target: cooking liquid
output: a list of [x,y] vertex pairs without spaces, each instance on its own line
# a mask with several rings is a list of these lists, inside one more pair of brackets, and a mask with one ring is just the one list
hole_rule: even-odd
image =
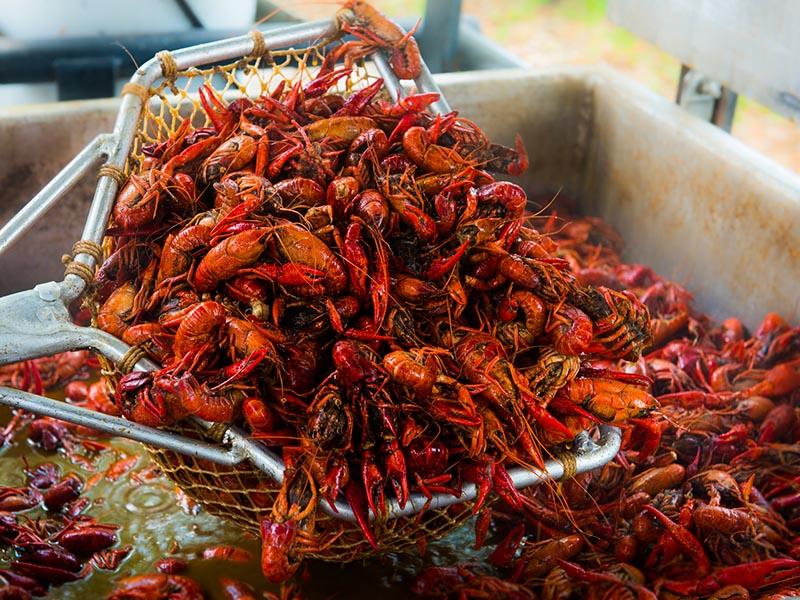
[[[27,440],[27,427],[16,434],[12,444],[0,448],[0,486],[25,486],[23,456],[31,468],[46,461],[58,464],[64,473],[75,472],[86,483],[92,475],[103,472],[123,455],[140,457],[138,463],[128,472],[115,481],[103,478],[90,489],[80,494],[93,502],[85,512],[100,523],[120,525],[118,548],[129,544],[134,548],[116,571],[94,569],[89,576],[78,581],[50,588],[49,596],[68,600],[105,597],[114,587],[115,581],[128,576],[155,572],[154,563],[163,557],[179,557],[188,560],[189,568],[183,573],[198,581],[205,590],[207,599],[225,598],[217,579],[223,577],[241,580],[253,586],[256,590],[277,592],[279,588],[266,582],[259,567],[260,541],[234,524],[205,512],[199,505],[181,507],[179,494],[175,484],[162,475],[137,481],[135,475],[153,465],[146,451],[140,444],[119,438],[97,437],[97,441],[109,443],[114,451],[91,453],[76,448],[93,462],[93,471],[71,461],[62,451],[46,452],[35,447]],[[372,559],[345,564],[306,560],[295,578],[305,599],[354,598],[374,598],[377,591],[384,600],[408,598],[410,583],[422,567],[433,565],[452,565],[459,561],[484,559],[490,550],[473,551],[474,529],[471,521],[438,542],[431,542],[424,558],[417,551],[402,555],[388,553]],[[220,544],[236,545],[251,552],[255,559],[246,563],[200,559],[203,549]],[[7,568],[14,552],[0,550],[0,568]],[[9,422],[10,410],[0,406],[0,425]],[[41,508],[35,508],[20,514],[33,518],[46,513]],[[49,393],[50,397],[63,398],[63,394]]]

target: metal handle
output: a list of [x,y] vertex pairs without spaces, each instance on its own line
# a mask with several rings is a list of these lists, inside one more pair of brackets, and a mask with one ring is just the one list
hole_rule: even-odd
[[[280,484],[283,479],[284,464],[276,455],[259,443],[250,439],[237,427],[229,427],[222,440],[230,449],[164,431],[48,398],[6,387],[0,387],[0,404],[55,418],[175,452],[227,466],[234,466],[247,460]],[[618,428],[602,425],[599,445],[592,441],[586,432],[582,432],[573,442],[575,465],[574,473],[583,473],[602,466],[615,456],[620,447],[621,433]],[[430,499],[421,494],[412,494],[402,509],[396,498],[387,502],[387,518],[410,516],[425,509],[439,509],[455,504],[474,500],[477,496],[477,486],[471,482],[462,486],[461,495],[437,494]],[[515,468],[508,470],[516,488],[530,487],[544,481],[561,479],[565,473],[564,463],[555,459],[549,459],[543,470]],[[348,502],[337,500],[332,507],[325,501],[319,506],[323,511],[338,519],[355,522],[355,515]],[[194,421],[207,428],[215,425],[195,418]],[[376,518],[370,509],[369,519]]]
[[102,156],[107,155],[113,144],[113,136],[106,134],[101,134],[96,137],[80,152],[35,196],[0,229],[0,254],[9,249],[15,241],[31,228],[34,223],[51,209],[59,199],[77,183]]

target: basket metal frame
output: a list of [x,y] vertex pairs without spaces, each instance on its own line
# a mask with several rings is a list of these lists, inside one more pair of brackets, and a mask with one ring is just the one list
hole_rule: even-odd
[[[63,281],[42,283],[32,289],[0,298],[0,365],[36,358],[74,349],[92,349],[116,364],[131,347],[102,330],[72,324],[67,307],[84,292],[87,283],[74,274],[68,274]],[[247,460],[279,484],[283,481],[284,465],[279,456],[235,426],[227,427],[219,444],[211,444],[15,389],[0,386],[0,404],[59,419],[222,465],[234,466]],[[145,100],[129,92],[123,96],[113,131],[96,137],[24,207],[0,231],[0,254],[7,249],[28,230],[87,173],[105,157],[106,164],[122,169],[131,150]],[[254,41],[250,34],[182,49],[171,53],[179,71],[211,63],[240,59],[254,52]],[[614,458],[620,448],[621,432],[617,427],[601,426],[597,444],[585,431],[578,435],[571,446],[576,463],[568,474],[581,473],[601,467]],[[336,37],[340,33],[337,20],[326,20],[290,26],[263,34],[267,50],[276,50]],[[101,244],[119,184],[112,176],[99,177],[81,239]],[[470,482],[462,486],[460,495],[436,494],[430,499],[420,494],[413,494],[402,508],[396,499],[387,500],[385,518],[406,517],[427,509],[435,509],[473,500],[477,497],[477,487]],[[549,459],[543,469],[512,468],[508,471],[515,486],[521,489],[565,476],[565,465],[557,459]],[[404,90],[383,53],[377,50],[371,56],[391,97],[400,98]],[[148,89],[163,76],[161,63],[154,57],[139,68],[129,81]],[[430,107],[437,113],[448,113],[450,108],[423,62],[421,75],[414,83],[420,92],[439,92],[440,100]],[[348,502],[338,500],[332,504],[321,502],[320,509],[335,518],[355,523],[356,517]],[[140,359],[134,368],[140,371],[155,371],[159,366],[147,359]],[[87,254],[77,254],[75,260],[91,268],[95,268],[95,259]],[[192,416],[193,421],[207,429],[215,425]],[[370,509],[369,519],[377,518]]]

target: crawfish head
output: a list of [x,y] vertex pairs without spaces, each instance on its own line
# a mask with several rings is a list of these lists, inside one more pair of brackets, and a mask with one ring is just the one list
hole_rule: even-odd
[[292,556],[297,532],[297,525],[292,521],[287,521],[283,523],[277,523],[267,519],[262,519],[260,526],[262,541],[261,566],[262,572],[271,583],[278,583],[288,580],[296,571],[301,563]]
[[62,447],[64,441],[68,434],[67,427],[61,422],[45,417],[34,420],[31,424],[29,430],[29,440],[36,446],[48,451],[52,451]]
[[319,405],[315,404],[316,411],[310,418],[309,436],[324,450],[343,447],[350,444],[350,438],[352,434],[353,418],[337,392],[333,392],[320,399],[323,400]]
[[337,341],[332,350],[333,360],[342,383],[351,386],[363,381],[373,381],[380,377],[381,373],[380,367],[369,358],[370,353],[367,346],[352,341]]
[[140,423],[154,427],[162,426],[186,415],[185,411],[181,411],[179,403],[163,381],[154,382],[152,373],[132,372],[122,378],[117,386],[115,396],[115,403],[125,417]]
[[29,485],[37,489],[42,490],[51,486],[59,479],[61,469],[57,464],[46,462],[25,470],[28,477]]

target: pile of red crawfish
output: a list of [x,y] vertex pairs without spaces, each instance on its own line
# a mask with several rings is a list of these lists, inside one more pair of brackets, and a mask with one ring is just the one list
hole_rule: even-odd
[[[284,561],[288,545],[313,538],[316,503],[344,497],[354,508],[366,541],[380,549],[368,523],[368,508],[380,516],[392,495],[403,508],[410,494],[455,493],[465,481],[479,485],[478,511],[492,490],[512,502],[521,502],[506,470],[508,465],[541,466],[548,448],[567,441],[594,422],[617,423],[644,418],[655,405],[646,376],[593,366],[591,359],[636,359],[652,339],[646,307],[628,292],[579,283],[565,259],[553,256],[554,244],[530,226],[523,188],[489,174],[518,175],[527,168],[527,156],[518,137],[515,150],[492,143],[477,125],[452,113],[438,117],[425,110],[439,95],[419,94],[394,102],[385,99],[380,78],[343,98],[332,87],[353,71],[326,59],[313,80],[278,87],[256,98],[226,102],[205,84],[198,93],[209,126],[197,128],[186,118],[164,142],[143,146],[144,161],[118,192],[109,229],[110,255],[96,272],[97,326],[146,352],[162,369],[126,374],[116,384],[116,406],[125,417],[150,426],[168,426],[190,415],[214,422],[243,424],[252,436],[279,451],[289,469],[271,519],[262,522],[265,573],[274,581],[290,576],[300,563]],[[337,57],[354,49],[346,44],[328,54]]]
[[[800,595],[800,418],[800,331],[771,313],[751,336],[736,318],[718,324],[692,309],[690,293],[644,266],[620,262],[621,240],[602,220],[572,217],[563,209],[531,217],[523,188],[493,176],[520,175],[528,165],[519,137],[514,149],[492,143],[477,125],[454,114],[435,116],[426,110],[438,96],[420,93],[395,102],[384,97],[380,79],[343,97],[334,86],[352,74],[351,61],[378,47],[389,48],[392,65],[404,79],[418,75],[419,61],[414,41],[362,2],[351,2],[340,23],[357,40],[334,47],[311,82],[281,85],[257,98],[226,102],[208,85],[198,91],[209,126],[182,121],[166,141],[141,147],[145,159],[119,191],[108,233],[109,256],[98,268],[93,287],[97,326],[139,348],[162,367],[156,372],[123,375],[110,398],[103,384],[73,383],[67,395],[88,407],[157,427],[174,425],[191,414],[213,422],[242,424],[251,435],[281,453],[288,470],[272,515],[261,523],[264,573],[272,581],[286,580],[299,569],[304,544],[314,548],[315,505],[342,497],[353,507],[365,539],[380,550],[367,515],[385,513],[388,498],[404,506],[410,494],[455,493],[466,481],[478,485],[476,547],[496,543],[486,561],[427,568],[409,586],[414,595],[432,598],[749,598],[752,594],[776,599]],[[84,576],[93,568],[116,569],[130,548],[116,548],[118,525],[97,524],[87,513],[81,478],[46,463],[27,469],[26,487],[0,487],[0,546],[9,547],[15,559],[0,574],[0,597],[23,598]],[[619,424],[625,431],[622,451],[605,467],[550,485],[516,491],[506,470],[510,465],[538,466],[578,432],[599,423]],[[184,574],[181,559],[157,562],[159,573],[124,578],[110,598],[203,598],[202,587]],[[0,368],[1,383],[37,392],[84,372],[86,352]],[[88,431],[17,413],[1,433],[5,444],[26,424],[32,444],[80,458],[74,448],[96,445]],[[239,581],[220,583],[230,598],[256,597]],[[27,511],[41,509],[45,515],[33,521]],[[236,548],[217,551],[233,561]]]
[[427,568],[412,585],[412,592],[426,598],[512,598],[516,599],[641,598],[789,599],[800,596],[800,327],[792,327],[776,314],[768,314],[752,336],[736,317],[717,324],[692,308],[691,295],[681,286],[659,276],[646,266],[622,263],[619,256],[622,243],[617,234],[598,218],[573,218],[563,210],[539,228],[559,246],[554,255],[568,260],[576,278],[584,283],[631,291],[647,306],[652,317],[654,344],[637,362],[624,365],[624,370],[650,377],[659,407],[644,430],[626,426],[621,453],[603,468],[576,477],[555,488],[543,486],[523,491],[521,511],[500,501],[479,530],[477,544],[481,545],[491,522],[496,545],[486,562]]
[[[629,423],[620,453],[609,465],[558,485],[521,490],[521,506],[502,498],[480,510],[476,544],[487,546],[485,560],[428,568],[407,584],[411,593],[427,598],[651,598],[796,598],[800,584],[799,526],[800,522],[800,330],[771,313],[751,335],[735,317],[718,324],[692,309],[689,292],[643,266],[619,262],[620,240],[608,226],[594,218],[575,218],[561,212],[538,227],[556,246],[552,253],[566,260],[578,281],[633,291],[648,307],[653,318],[654,344],[636,363],[605,365],[649,376],[660,405],[647,424]],[[71,499],[78,487],[44,463],[29,468],[25,488],[3,488],[0,546],[11,547],[30,513],[41,507],[48,482],[68,489]],[[0,572],[0,597],[27,598],[68,574],[52,556],[67,551],[52,538],[43,546],[18,546],[14,558],[29,565],[27,576],[11,567]],[[198,599],[204,597],[202,587],[182,572],[187,563],[179,558],[165,558],[154,563],[159,573],[133,575],[120,580],[114,598],[136,597]],[[0,368],[0,383],[36,392],[75,376],[85,376],[88,353],[73,353]],[[5,444],[27,424],[32,441],[43,449],[71,453],[78,445],[98,443],[79,428],[48,419],[17,414],[3,430]],[[117,410],[100,385],[76,381],[67,386],[67,397],[93,409],[111,412]],[[77,529],[95,526],[81,510],[80,497],[45,512],[52,535],[69,515],[80,514]],[[219,582],[227,598],[257,597],[245,584],[229,578]],[[85,553],[76,555],[82,575],[90,568],[114,568],[115,562],[98,564]],[[294,586],[284,588],[285,597],[299,600],[302,594]],[[120,561],[118,544],[106,549],[109,560]],[[215,547],[212,553],[234,559],[239,553]],[[100,524],[104,540],[114,531]]]

